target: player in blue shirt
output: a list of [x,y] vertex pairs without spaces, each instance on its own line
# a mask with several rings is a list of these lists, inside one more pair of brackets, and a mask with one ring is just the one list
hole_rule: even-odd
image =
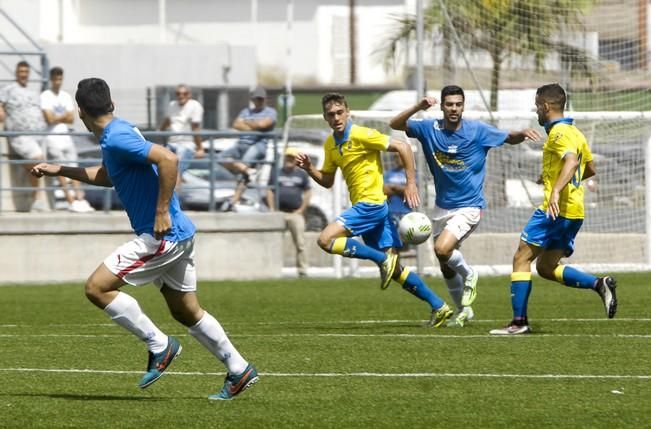
[[135,299],[120,290],[126,283],[137,286],[153,282],[160,290],[173,317],[188,328],[191,334],[226,366],[228,373],[222,391],[208,398],[217,400],[231,399],[258,380],[256,369],[243,358],[232,344],[218,321],[200,306],[196,294],[196,275],[194,259],[194,242],[195,226],[180,208],[174,189],[176,183],[178,158],[171,151],[145,140],[137,128],[125,121],[113,116],[114,107],[107,82],[97,78],[89,78],[79,82],[76,95],[80,118],[99,141],[102,154],[102,165],[90,167],[71,167],[42,163],[35,166],[31,171],[34,176],[62,176],[99,186],[114,187],[126,211],[132,227],[137,236],[114,251],[89,277],[85,286],[86,297],[94,304],[102,309],[118,324],[146,343],[149,353],[147,369],[138,386],[145,389],[159,379],[182,349],[177,339],[163,333],[144,313]]
[[486,158],[489,150],[505,143],[516,144],[528,139],[539,140],[541,135],[534,129],[525,129],[521,131],[504,131],[479,121],[462,120],[465,97],[462,88],[452,85],[443,88],[441,92],[443,119],[410,119],[415,113],[433,107],[438,101],[432,97],[425,97],[418,103],[397,115],[389,122],[392,129],[406,131],[408,136],[420,140],[424,155],[434,179],[436,198],[433,220],[434,249],[450,294],[458,308],[457,314],[450,322],[451,326],[462,326],[475,315],[470,306],[476,297],[477,273],[467,263],[458,249],[462,241],[474,231],[479,224],[482,209],[487,205],[483,194]]

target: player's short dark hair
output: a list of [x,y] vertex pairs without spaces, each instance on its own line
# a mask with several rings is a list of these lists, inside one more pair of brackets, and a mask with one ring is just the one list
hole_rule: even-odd
[[446,96],[453,95],[461,95],[465,103],[465,96],[464,92],[462,88],[456,85],[449,85],[444,87],[441,91],[441,103],[445,102],[444,101]]
[[327,106],[332,103],[343,104],[348,110],[348,105],[345,96],[339,93],[333,93],[329,93],[325,94],[322,98],[322,108],[325,113],[325,111]]
[[23,60],[20,60],[16,65],[16,71],[19,68],[24,67],[31,68],[30,65],[27,61]]
[[56,66],[51,68],[49,73],[50,79],[54,78],[55,77],[63,76],[63,69],[60,67]]
[[108,84],[103,79],[97,78],[87,78],[79,81],[75,97],[75,99],[79,107],[86,113],[92,117],[98,117],[113,112],[114,108]]
[[538,88],[536,94],[543,101],[553,106],[559,110],[564,110],[566,103],[566,94],[564,89],[557,83],[553,83],[544,85]]

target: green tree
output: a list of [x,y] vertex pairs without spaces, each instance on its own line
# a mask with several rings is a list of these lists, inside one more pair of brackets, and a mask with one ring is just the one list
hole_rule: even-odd
[[[440,39],[444,47],[444,70],[450,67],[451,46],[454,42],[451,26],[455,28],[464,48],[472,50],[482,50],[488,53],[492,61],[490,106],[493,111],[497,110],[502,64],[511,54],[532,57],[536,68],[541,71],[544,59],[551,53],[558,53],[562,66],[572,73],[591,74],[591,66],[589,57],[579,49],[566,43],[562,36],[577,32],[583,28],[581,20],[582,14],[594,4],[595,0],[433,0],[426,9],[424,17],[425,33],[430,36],[429,40]],[[395,62],[400,54],[400,47],[415,38],[416,26],[416,18],[412,15],[397,17],[396,31],[388,37],[384,51],[387,64]],[[442,2],[450,19],[446,20]]]

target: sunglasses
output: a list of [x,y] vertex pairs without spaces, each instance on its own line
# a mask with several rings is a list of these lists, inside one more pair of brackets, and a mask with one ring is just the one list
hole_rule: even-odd
[[190,93],[186,91],[184,92],[176,92],[177,97],[178,96],[187,95]]

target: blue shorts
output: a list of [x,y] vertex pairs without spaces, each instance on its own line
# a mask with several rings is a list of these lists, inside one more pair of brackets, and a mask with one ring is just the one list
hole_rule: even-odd
[[336,219],[354,236],[361,236],[365,244],[377,250],[383,250],[389,248],[400,248],[403,246],[396,228],[391,219],[387,204],[357,203],[339,215]]
[[565,256],[570,256],[574,251],[574,240],[583,223],[583,219],[570,219],[558,217],[554,220],[546,215],[544,211],[537,209],[531,217],[524,229],[521,235],[521,240],[547,250],[564,250]]

